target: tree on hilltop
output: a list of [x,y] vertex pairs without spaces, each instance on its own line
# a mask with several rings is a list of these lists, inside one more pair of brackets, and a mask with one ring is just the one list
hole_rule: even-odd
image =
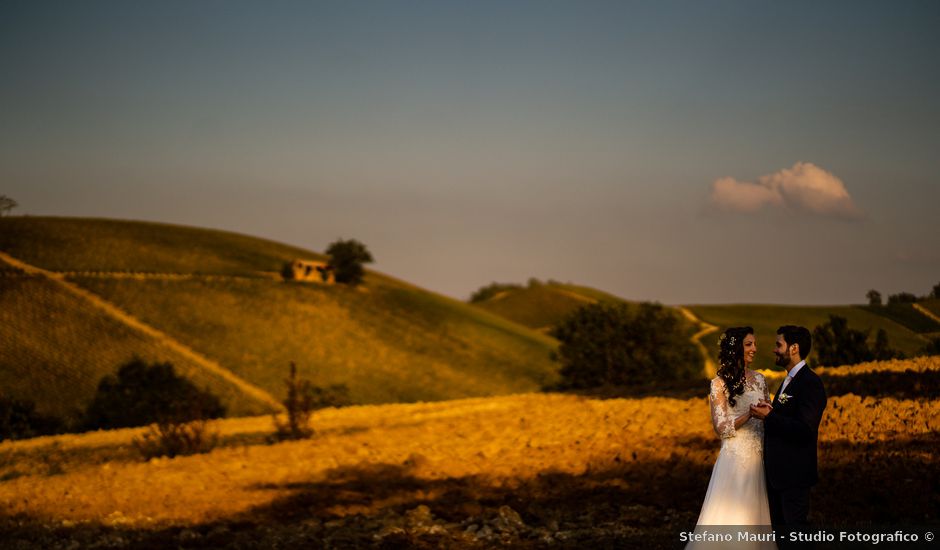
[[869,290],[866,296],[869,301],[870,306],[882,306],[882,297],[881,293],[876,290],[872,289],[873,290]]
[[488,285],[481,287],[472,294],[469,300],[470,303],[478,303],[483,302],[504,291],[523,288],[521,285],[513,283],[501,283],[493,282]]
[[907,292],[900,292],[900,293],[889,295],[888,302],[890,304],[915,303],[918,301],[917,296],[911,293]]
[[18,203],[13,199],[4,195],[0,195],[0,216],[6,215],[10,211],[18,206]]
[[362,282],[364,274],[363,264],[374,262],[373,257],[364,244],[354,239],[348,240],[338,240],[330,244],[325,253],[330,257],[329,265],[334,271],[336,282],[355,286]]

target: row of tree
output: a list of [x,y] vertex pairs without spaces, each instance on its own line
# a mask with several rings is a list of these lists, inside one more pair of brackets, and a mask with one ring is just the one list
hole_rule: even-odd
[[871,330],[862,331],[850,328],[847,319],[836,315],[830,315],[828,322],[815,327],[813,334],[813,347],[814,353],[810,361],[811,365],[836,366],[857,364],[870,361],[903,358],[904,354],[896,349],[891,348],[886,331],[882,328],[877,331],[873,345],[869,345],[869,337]]
[[511,290],[520,290],[524,288],[535,288],[547,285],[556,285],[561,283],[552,279],[544,282],[532,276],[527,283],[527,287],[523,287],[523,285],[515,283],[503,283],[493,282],[476,290],[470,297],[469,303],[480,303],[485,301],[504,291]]
[[[667,386],[672,382],[697,378],[701,373],[702,357],[690,339],[690,326],[673,311],[655,303],[628,304],[622,303],[597,303],[577,309],[550,333],[561,343],[553,358],[561,363],[561,383],[549,389],[577,389],[581,388]],[[811,365],[837,366],[904,358],[904,353],[892,347],[886,331],[880,328],[871,341],[871,330],[858,330],[849,327],[847,319],[831,314],[828,322],[815,327],[813,334],[813,353],[810,358]],[[919,351],[917,355],[940,355],[940,338],[933,338]]]
[[[930,292],[926,295],[919,297],[912,293],[904,292],[889,295],[887,304],[892,304],[915,303],[921,301],[932,299],[940,299],[940,283],[934,285]],[[883,295],[875,289],[871,289],[865,294],[870,306],[883,306]]]
[[[891,347],[887,333],[883,328],[877,331],[873,342],[869,345],[870,329],[864,331],[850,328],[846,318],[830,314],[828,322],[815,327],[813,334],[813,356],[810,361],[812,365],[835,366],[850,365],[873,361],[877,361],[906,358],[904,353]],[[925,344],[915,355],[927,356],[940,355],[940,337],[935,337],[928,340]]]

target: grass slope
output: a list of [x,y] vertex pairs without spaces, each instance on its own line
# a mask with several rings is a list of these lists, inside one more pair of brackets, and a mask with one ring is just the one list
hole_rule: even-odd
[[592,288],[568,284],[548,283],[527,286],[523,288],[515,288],[503,291],[486,300],[473,304],[478,307],[525,326],[544,331],[550,329],[575,310],[587,304],[599,301],[624,301],[617,297]]
[[5,394],[34,401],[41,412],[61,417],[72,416],[84,408],[93,395],[101,378],[117,371],[119,366],[136,356],[151,362],[170,361],[179,373],[188,377],[200,387],[207,387],[220,398],[231,415],[259,414],[269,409],[266,405],[249,398],[222,378],[205,371],[152,338],[132,329],[43,277],[0,277],[0,387]]
[[300,257],[319,259],[324,257],[306,250],[254,237],[223,231],[158,223],[100,219],[37,217],[2,217],[0,221],[0,249],[27,263],[54,271],[117,271],[179,273],[206,273],[236,275],[255,275],[260,271],[279,271],[284,262]]
[[[284,282],[258,273],[278,270],[283,262],[297,257],[322,257],[314,253],[260,239],[224,232],[152,223],[54,218],[0,218],[0,250],[41,268],[71,273],[67,278],[272,394],[281,397],[289,361],[297,362],[299,374],[321,384],[345,383],[356,403],[430,400],[531,391],[554,380],[556,366],[548,358],[556,343],[550,338],[463,303],[369,270],[361,289]],[[3,294],[10,303],[5,314],[17,323],[6,326],[1,342],[9,372],[30,373],[38,356],[46,363],[45,379],[66,378],[83,380],[82,391],[68,401],[71,406],[84,402],[102,374],[114,371],[130,354],[181,363],[136,340],[133,333],[103,319],[90,323],[89,318],[102,317],[77,302],[65,307],[58,302],[69,298],[28,294],[15,273],[4,271],[1,276],[20,285]],[[65,389],[50,390],[27,375],[15,392],[49,409]],[[53,340],[42,336],[53,312],[60,312],[56,324],[71,335]],[[101,271],[196,274],[190,277],[117,277]]]
[[342,383],[349,385],[352,399],[358,403],[430,400],[535,390],[551,379],[552,364],[546,359],[553,346],[552,340],[490,315],[483,315],[462,303],[416,290],[366,279],[365,292],[340,286],[329,287],[251,279],[169,281],[77,278],[78,283],[228,367],[238,376],[280,396],[288,363],[295,360],[299,374],[319,385]]
[[871,313],[864,308],[852,306],[796,306],[774,305],[691,305],[687,307],[701,320],[719,327],[719,332],[712,333],[714,341],[703,342],[707,349],[713,350],[717,348],[717,339],[719,334],[730,326],[750,326],[754,328],[757,339],[758,352],[756,368],[771,368],[773,358],[772,351],[778,327],[787,324],[801,325],[813,330],[815,326],[828,322],[830,314],[846,317],[850,328],[861,330],[871,329],[870,338],[872,342],[878,329],[883,328],[887,332],[891,346],[911,355],[918,351],[926,341],[916,333],[886,317]]
[[920,305],[940,318],[940,299],[931,299],[920,302]]
[[871,313],[885,317],[892,320],[914,332],[920,334],[932,333],[940,331],[940,323],[919,311],[910,303],[903,303],[899,304],[888,304],[881,306],[857,306]]

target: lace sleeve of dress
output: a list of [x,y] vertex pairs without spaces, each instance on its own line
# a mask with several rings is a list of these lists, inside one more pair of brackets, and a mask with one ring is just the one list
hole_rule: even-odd
[[763,397],[765,401],[770,401],[769,389],[767,385],[766,379],[761,373],[756,373],[759,385],[763,393]]
[[735,419],[728,405],[727,393],[725,390],[725,385],[722,379],[716,377],[711,383],[711,389],[709,397],[713,427],[717,435],[722,439],[734,437],[736,432],[735,427]]

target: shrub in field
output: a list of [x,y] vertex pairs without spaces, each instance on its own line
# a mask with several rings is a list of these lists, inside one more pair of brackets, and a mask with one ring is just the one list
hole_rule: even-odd
[[188,380],[177,375],[169,362],[150,365],[139,359],[134,359],[120,368],[116,376],[110,374],[101,380],[96,394],[86,410],[84,425],[89,429],[104,429],[147,425],[153,423],[180,423],[224,416],[225,410],[218,398],[209,392],[198,388]]
[[881,361],[904,358],[904,354],[897,350],[893,349],[890,345],[887,333],[883,328],[880,328],[876,334],[875,342],[872,348],[872,353],[876,361]]
[[284,403],[287,414],[286,423],[279,420],[278,415],[272,415],[276,430],[276,438],[280,440],[293,439],[301,439],[311,437],[314,432],[308,422],[313,409],[313,396],[311,390],[312,386],[310,381],[297,378],[295,363],[291,362],[290,367],[290,375],[285,381],[288,393]]
[[933,356],[940,355],[940,337],[935,337],[930,339],[926,345],[922,348],[921,353],[922,355]]
[[56,433],[63,431],[64,427],[63,423],[60,419],[36,413],[34,402],[27,400],[19,400],[0,394],[0,441],[6,440],[21,439]]
[[600,302],[581,307],[566,318],[551,332],[561,343],[556,358],[562,363],[560,388],[589,388],[601,386],[637,386],[645,384],[692,378],[701,371],[701,356],[690,339],[691,330],[676,313],[656,303],[641,303],[636,305]]
[[287,388],[287,398],[283,401],[287,414],[286,422],[282,422],[277,415],[272,415],[276,430],[275,436],[276,440],[301,439],[311,437],[315,431],[310,427],[310,416],[315,410],[332,406],[338,407],[350,404],[348,387],[342,384],[334,385],[325,388],[313,385],[310,381],[298,378],[295,363],[291,362],[290,367],[290,375],[285,381]]
[[218,434],[210,429],[206,420],[200,419],[187,422],[166,420],[152,424],[142,436],[133,440],[133,446],[147,459],[162,456],[171,457],[209,452],[218,444]]

